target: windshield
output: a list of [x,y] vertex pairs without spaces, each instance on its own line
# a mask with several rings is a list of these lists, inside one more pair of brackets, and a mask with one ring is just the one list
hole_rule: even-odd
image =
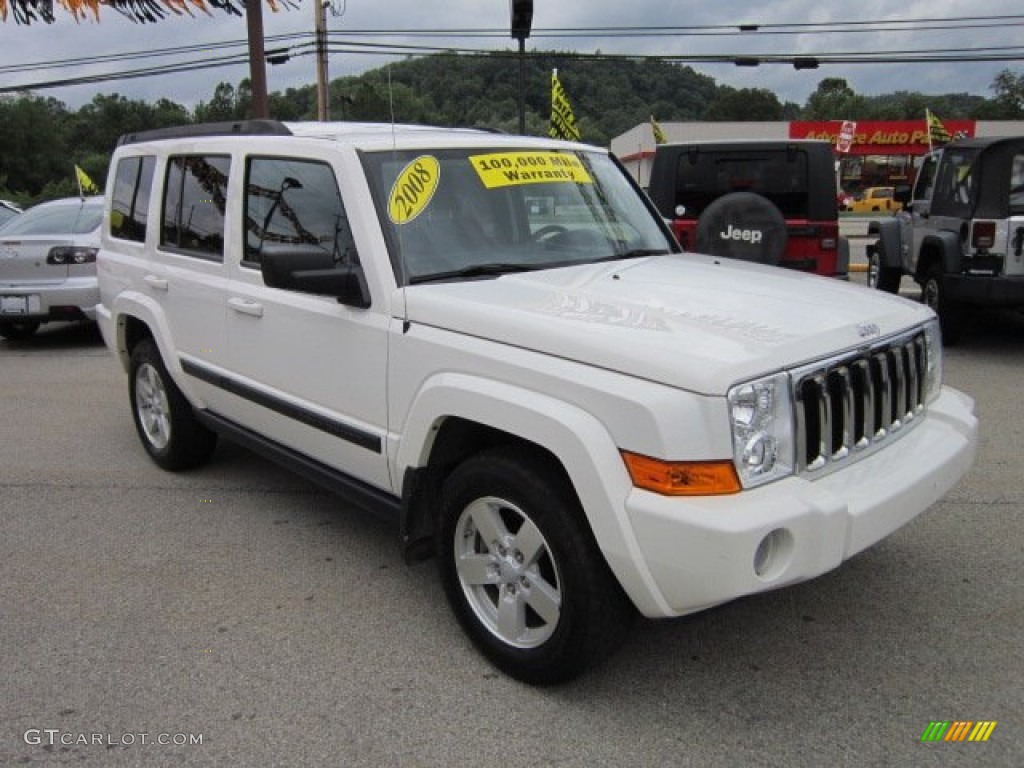
[[470,149],[368,153],[362,156],[399,284],[487,276],[679,250],[638,192],[615,163],[603,153],[545,149],[544,150]]
[[13,219],[2,228],[2,233],[9,236],[85,234],[98,228],[102,218],[103,206],[101,198],[77,203],[50,205],[42,205],[29,209]]

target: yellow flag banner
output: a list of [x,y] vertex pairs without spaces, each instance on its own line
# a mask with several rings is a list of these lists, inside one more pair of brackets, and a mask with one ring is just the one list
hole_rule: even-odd
[[949,142],[952,138],[942,122],[938,117],[926,109],[926,123],[928,131],[929,145],[941,145]]
[[655,144],[664,144],[667,140],[666,136],[662,128],[652,115],[650,118],[651,127]]
[[80,194],[84,195],[86,193],[95,194],[99,193],[99,189],[87,174],[79,166],[75,165],[75,172],[77,180],[79,186]]
[[552,138],[579,141],[581,137],[571,105],[557,75],[557,70],[553,70],[551,82],[551,114],[549,134]]

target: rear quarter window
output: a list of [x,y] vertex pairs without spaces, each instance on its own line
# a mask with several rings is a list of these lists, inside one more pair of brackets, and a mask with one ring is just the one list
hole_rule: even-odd
[[135,156],[123,158],[118,162],[111,199],[110,232],[112,237],[130,241],[143,242],[145,238],[149,204],[155,163],[154,156]]
[[1020,215],[1024,214],[1024,154],[1019,153],[1014,156],[1011,167],[1011,176],[1009,196],[1010,215]]

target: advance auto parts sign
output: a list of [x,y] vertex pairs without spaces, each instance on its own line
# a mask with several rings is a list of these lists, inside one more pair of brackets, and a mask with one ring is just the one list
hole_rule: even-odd
[[[849,154],[854,156],[875,155],[919,155],[925,153],[929,147],[927,126],[923,116],[920,120],[900,121],[857,121],[850,140]],[[840,140],[843,122],[837,121],[794,121],[789,123],[789,138],[825,140],[836,146]],[[976,125],[975,120],[948,119],[941,121],[950,135],[975,136]]]
[[470,156],[469,160],[484,186],[489,189],[535,183],[565,182],[592,184],[592,180],[579,158],[574,155],[555,152],[504,152]]

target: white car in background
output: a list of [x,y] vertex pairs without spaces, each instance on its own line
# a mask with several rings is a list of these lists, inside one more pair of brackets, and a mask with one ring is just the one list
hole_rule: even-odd
[[75,197],[38,204],[0,226],[0,336],[9,339],[22,339],[31,336],[43,322],[55,321],[95,320],[95,307],[99,300],[95,261],[103,212],[103,197],[79,198]]

